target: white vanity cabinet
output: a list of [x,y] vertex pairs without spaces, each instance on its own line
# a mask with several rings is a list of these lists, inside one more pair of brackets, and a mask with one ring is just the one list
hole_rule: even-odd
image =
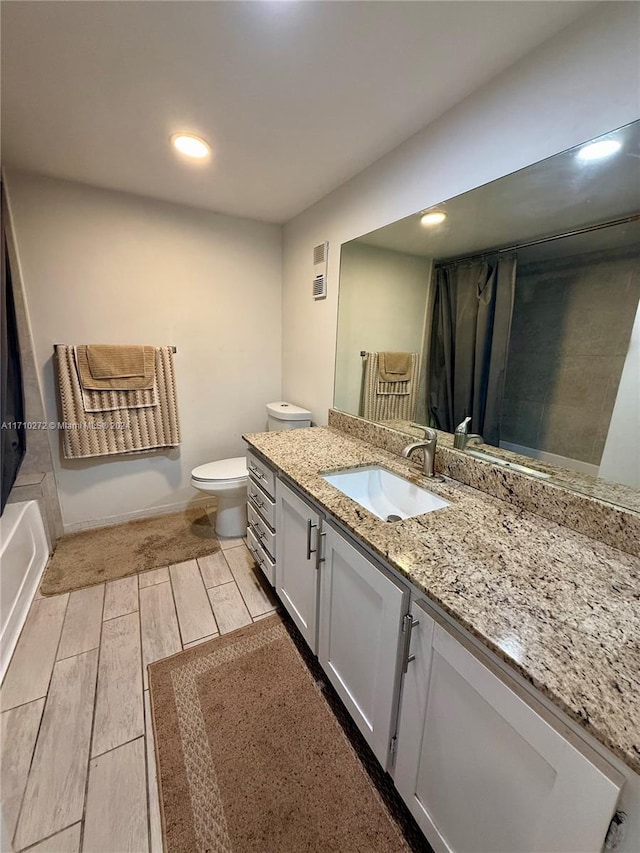
[[[640,798],[640,779],[580,731],[580,725],[564,717],[542,696],[387,565],[381,563],[311,501],[277,477],[274,493],[269,472],[262,464],[259,493],[250,496],[254,546],[275,557],[276,592],[383,768],[391,774],[397,789],[435,851],[450,853],[601,853],[609,825],[617,809],[628,814],[627,836],[619,852],[636,853],[640,827],[636,809]],[[254,496],[263,499],[265,487],[275,494],[275,515],[268,501],[261,509]]]
[[459,634],[433,618],[427,606],[415,601],[411,607],[414,624],[410,646],[412,655],[403,684],[394,779],[397,788],[435,850],[464,853],[600,853],[625,778],[575,736],[499,668]]
[[276,572],[276,591],[300,632],[313,652],[317,654],[317,628],[319,547],[321,514],[279,479],[276,488],[277,557]]
[[408,610],[410,590],[384,569],[367,558],[330,524],[325,522],[320,573],[319,630],[318,659],[329,679],[383,767],[387,770],[391,740],[395,729],[399,682],[403,619]]

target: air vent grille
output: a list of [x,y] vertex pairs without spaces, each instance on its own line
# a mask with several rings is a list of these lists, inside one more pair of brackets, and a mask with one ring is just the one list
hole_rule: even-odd
[[318,299],[325,298],[327,294],[326,287],[326,279],[325,275],[321,274],[315,277],[313,281],[313,298]]
[[313,265],[326,262],[327,256],[327,251],[328,243],[326,242],[321,244],[314,247],[313,252]]
[[312,285],[312,295],[315,300],[326,298],[327,294],[328,256],[328,249],[329,245],[326,240],[325,242],[314,247],[313,251],[314,273],[314,277]]

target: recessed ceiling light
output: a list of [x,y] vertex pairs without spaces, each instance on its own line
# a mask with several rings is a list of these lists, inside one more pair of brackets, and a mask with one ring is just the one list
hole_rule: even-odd
[[433,211],[427,213],[422,216],[420,221],[423,226],[431,226],[438,225],[445,221],[448,215],[443,211]]
[[193,159],[204,159],[209,156],[211,149],[208,143],[203,139],[197,136],[190,134],[174,134],[171,138],[171,142],[174,148],[182,154]]
[[618,152],[622,148],[622,143],[613,139],[606,139],[591,143],[581,148],[577,155],[581,160],[590,161],[601,159],[612,155]]

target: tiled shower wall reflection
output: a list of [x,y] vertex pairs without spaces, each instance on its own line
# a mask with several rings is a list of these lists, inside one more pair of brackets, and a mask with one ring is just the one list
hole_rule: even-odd
[[578,255],[568,258],[520,266],[518,271],[502,419],[501,439],[512,444],[533,448],[595,465],[600,464],[640,295],[640,252],[626,249]]

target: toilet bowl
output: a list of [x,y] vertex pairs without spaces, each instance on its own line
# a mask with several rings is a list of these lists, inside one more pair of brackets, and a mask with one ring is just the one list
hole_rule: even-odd
[[247,522],[246,505],[246,495],[248,476],[245,457],[236,457],[207,463],[193,469],[191,476],[191,485],[199,490],[217,496],[217,507],[215,529],[217,536],[224,538],[238,538],[246,535]]
[[[238,538],[246,536],[247,525],[246,496],[248,477],[245,457],[236,457],[207,463],[193,469],[191,476],[191,483],[196,489],[217,496],[217,510],[215,528],[217,536],[224,538]],[[309,427],[311,423],[311,412],[288,402],[279,401],[266,404],[267,424],[268,431],[278,431]]]

